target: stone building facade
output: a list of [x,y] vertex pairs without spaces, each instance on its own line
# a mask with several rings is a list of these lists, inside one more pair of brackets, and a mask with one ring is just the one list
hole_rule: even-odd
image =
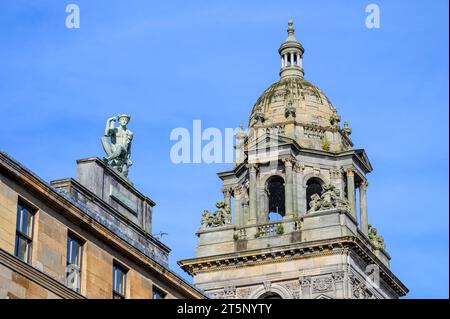
[[280,79],[263,92],[254,105],[249,118],[247,132],[240,130],[236,137],[236,161],[233,169],[217,175],[222,179],[224,199],[218,203],[216,212],[204,211],[198,235],[198,244],[194,258],[179,261],[180,266],[194,277],[195,285],[205,291],[213,298],[396,298],[407,294],[408,288],[390,271],[390,257],[385,248],[384,240],[368,222],[367,200],[366,191],[368,184],[366,175],[372,171],[372,167],[364,149],[354,149],[350,136],[351,130],[345,121],[343,127],[336,109],[322,91],[304,78],[303,61],[304,48],[295,37],[291,20],[288,27],[288,36],[279,49],[281,60]]
[[97,158],[90,158],[77,161],[78,177],[53,181],[48,184],[7,154],[0,152],[0,298],[140,298],[144,299],[167,298],[206,298],[204,294],[169,269],[168,260],[170,249],[152,235],[152,214],[154,202],[135,188],[130,182]]

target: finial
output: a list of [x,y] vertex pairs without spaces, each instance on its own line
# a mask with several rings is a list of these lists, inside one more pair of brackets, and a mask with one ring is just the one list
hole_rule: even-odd
[[289,20],[288,23],[288,30],[287,28],[288,34],[293,34],[295,30],[293,27],[293,20]]
[[350,135],[352,131],[350,127],[349,129],[348,122],[349,121],[345,121],[344,123],[344,127],[342,131],[348,136]]

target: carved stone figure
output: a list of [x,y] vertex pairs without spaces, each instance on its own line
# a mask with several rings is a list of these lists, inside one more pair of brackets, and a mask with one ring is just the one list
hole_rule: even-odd
[[296,116],[296,111],[294,105],[293,107],[293,102],[291,99],[287,104],[287,105],[285,109],[285,117],[288,118],[291,116],[294,117]]
[[321,204],[320,209],[330,209],[335,207],[336,205],[336,195],[334,191],[334,185],[325,185],[324,184],[323,189],[321,196]]
[[222,226],[226,224],[231,224],[231,213],[230,208],[226,205],[224,201],[218,201],[215,206],[219,209],[212,213],[207,210],[204,210],[203,214],[202,212],[202,216],[201,227],[204,228],[215,227]]
[[202,218],[201,225],[202,228],[206,228],[208,225],[210,221],[211,214],[208,210],[204,210],[202,214]]
[[336,199],[337,201],[337,207],[345,209],[345,208],[349,208],[349,202],[346,197],[341,197],[341,194],[339,189],[337,188],[334,189]]
[[385,245],[383,236],[377,235],[377,229],[371,226],[373,225],[369,224],[368,227],[369,232],[368,235],[369,238],[375,246],[377,248],[385,249]]
[[321,205],[321,199],[319,195],[318,194],[314,194],[311,196],[311,200],[309,204],[310,208],[308,211],[308,212],[312,212],[317,211],[320,209]]
[[329,209],[336,208],[345,209],[349,209],[349,204],[347,199],[342,197],[339,190],[333,184],[323,185],[323,189],[321,195],[315,194],[311,195],[311,200],[309,204],[310,208],[309,208],[308,212],[312,212]]
[[[103,158],[104,162],[123,177],[128,178],[129,167],[133,164],[130,158],[131,154],[131,144],[133,137],[133,133],[126,127],[132,117],[130,115],[120,114],[116,117],[112,117],[107,120],[104,135],[101,139],[103,147],[107,156]],[[115,121],[119,121],[119,127],[115,126]]]

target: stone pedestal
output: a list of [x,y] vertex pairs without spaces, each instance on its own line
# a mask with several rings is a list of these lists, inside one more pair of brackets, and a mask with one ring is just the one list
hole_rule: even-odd
[[151,232],[152,214],[152,207],[156,204],[146,196],[141,193],[128,181],[119,175],[110,168],[102,161],[97,158],[89,158],[85,159],[81,159],[77,161],[77,181],[134,223],[138,225],[147,232]]

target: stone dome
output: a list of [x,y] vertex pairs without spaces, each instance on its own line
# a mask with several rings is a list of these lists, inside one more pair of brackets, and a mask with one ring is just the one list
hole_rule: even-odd
[[301,123],[310,124],[326,127],[334,125],[338,119],[335,109],[327,97],[318,87],[301,77],[295,76],[282,78],[273,84],[263,92],[256,102],[253,108],[250,116],[248,125],[251,127],[258,123],[262,123],[266,126],[270,126],[286,122],[288,116],[287,111],[294,112],[296,121]]
[[248,127],[255,130],[249,130],[250,142],[267,133],[288,137],[295,140],[301,147],[305,148],[325,151],[334,153],[349,150],[353,145],[349,137],[351,130],[345,121],[343,129],[340,125],[340,117],[328,98],[318,87],[304,79],[303,58],[304,48],[294,35],[293,21],[288,21],[288,37],[281,45],[278,51],[281,59],[280,80],[273,84],[263,92],[254,105],[249,118]]

